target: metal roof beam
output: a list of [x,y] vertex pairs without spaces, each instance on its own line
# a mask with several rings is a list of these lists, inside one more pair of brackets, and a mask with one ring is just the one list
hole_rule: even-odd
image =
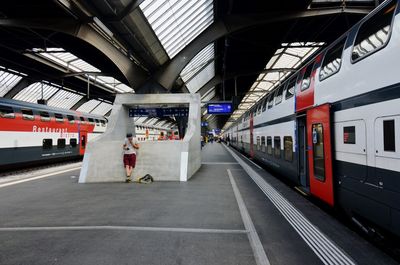
[[[122,20],[131,13],[137,8],[139,7],[139,5],[145,0],[132,0],[125,6],[126,7],[122,10],[117,14],[116,13],[116,17],[114,17],[106,19],[106,22],[117,22]],[[106,2],[108,2],[107,0]]]
[[85,97],[82,97],[77,103],[70,108],[72,110],[76,110],[85,103],[89,101],[90,100]]
[[213,87],[214,87],[219,84],[222,83],[223,80],[221,76],[220,75],[216,75],[210,80],[202,87],[195,93],[200,93],[201,98],[202,97]]
[[153,81],[158,83],[169,91],[185,66],[204,48],[209,44],[227,35],[237,31],[257,25],[277,23],[283,21],[305,18],[319,16],[323,16],[348,13],[346,14],[367,14],[372,10],[369,8],[362,8],[343,7],[339,8],[315,9],[289,13],[286,12],[251,15],[244,15],[240,16],[236,15],[229,15],[223,19],[216,21],[207,28],[188,45],[182,50],[171,60],[162,66],[160,70],[153,76]]

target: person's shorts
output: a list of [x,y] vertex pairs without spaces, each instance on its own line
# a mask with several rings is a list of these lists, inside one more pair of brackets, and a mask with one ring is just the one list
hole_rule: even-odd
[[130,166],[134,168],[136,163],[136,155],[134,154],[124,154],[123,160],[124,164],[124,167],[129,166]]

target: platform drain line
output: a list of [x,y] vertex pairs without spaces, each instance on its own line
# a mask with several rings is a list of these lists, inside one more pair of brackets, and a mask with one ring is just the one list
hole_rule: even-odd
[[324,264],[331,265],[355,265],[356,263],[342,250],[326,236],[276,190],[269,184],[256,172],[232,151],[225,147],[239,163],[256,184],[281,213],[284,217],[306,243],[321,260]]
[[240,213],[247,233],[251,247],[252,247],[253,252],[257,265],[271,265],[263,247],[253,223],[245,205],[242,197],[234,179],[230,170],[228,168],[227,170],[229,177],[234,193],[236,199],[238,204]]

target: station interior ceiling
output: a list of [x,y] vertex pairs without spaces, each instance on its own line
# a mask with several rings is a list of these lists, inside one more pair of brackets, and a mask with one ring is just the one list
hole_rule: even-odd
[[352,0],[292,0],[272,1],[250,0],[46,0],[37,1],[17,0],[4,2],[0,7],[0,97],[11,98],[36,103],[39,98],[47,99],[47,105],[103,115],[109,115],[115,95],[119,93],[200,93],[203,102],[216,101],[234,101],[240,104],[232,115],[208,115],[204,108],[202,119],[208,122],[210,128],[222,128],[229,122],[233,122],[260,99],[302,65],[305,60],[334,41],[382,1]]

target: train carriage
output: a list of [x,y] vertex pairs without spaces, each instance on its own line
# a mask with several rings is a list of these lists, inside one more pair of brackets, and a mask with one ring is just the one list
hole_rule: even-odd
[[400,60],[400,18],[398,1],[393,0],[385,2],[319,54],[305,64],[300,70],[289,77],[286,82],[267,95],[223,134],[229,135],[232,145],[289,179],[306,192],[320,199],[329,205],[343,208],[359,225],[379,227],[400,236],[400,145],[400,77],[397,65]]
[[0,169],[6,169],[11,168],[17,165],[39,164],[40,162],[61,160],[83,156],[87,142],[92,140],[105,131],[107,121],[103,116],[88,114],[84,114],[79,112],[49,107],[44,105],[33,104],[15,100],[0,98]]

